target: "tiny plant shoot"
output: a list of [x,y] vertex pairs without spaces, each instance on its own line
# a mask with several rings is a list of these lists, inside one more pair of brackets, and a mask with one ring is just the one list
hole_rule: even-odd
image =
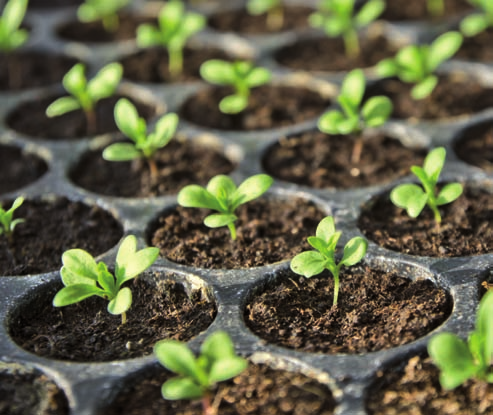
[[415,184],[403,184],[399,185],[391,191],[390,198],[393,203],[398,207],[405,209],[408,215],[413,218],[417,217],[427,204],[433,212],[436,224],[438,228],[442,219],[438,207],[453,202],[462,194],[463,188],[460,183],[448,183],[438,192],[436,186],[441,172],[445,162],[446,150],[442,147],[438,147],[429,152],[424,161],[423,167],[413,166],[411,168],[412,173],[418,178],[423,187]]
[[469,0],[469,2],[479,10],[463,18],[460,24],[460,29],[462,33],[466,36],[474,36],[487,29],[493,27],[493,2],[489,0]]
[[394,58],[385,59],[379,62],[376,67],[377,74],[382,77],[391,77],[396,76],[403,82],[415,84],[411,91],[411,96],[416,100],[423,99],[430,95],[438,82],[438,78],[434,73],[442,63],[450,58],[455,54],[462,44],[463,38],[459,32],[453,31],[449,31],[439,36],[429,45],[425,44],[421,45],[409,45],[402,48],[398,51]]
[[71,95],[58,98],[47,107],[46,114],[49,117],[55,117],[78,109],[82,109],[86,117],[88,134],[94,134],[97,130],[97,125],[95,109],[97,102],[102,99],[112,96],[116,90],[121,80],[123,71],[122,66],[118,63],[111,63],[105,66],[88,82],[85,75],[85,65],[79,62],[69,70],[65,75],[62,82],[64,87]]
[[329,216],[321,221],[317,227],[316,232],[316,236],[311,236],[307,238],[308,242],[315,250],[307,251],[300,253],[293,258],[290,265],[292,271],[308,278],[319,274],[326,269],[333,275],[334,281],[334,290],[333,305],[337,305],[339,288],[339,276],[342,266],[352,266],[360,262],[365,255],[367,250],[367,240],[361,237],[353,237],[345,246],[343,252],[343,256],[339,263],[336,262],[335,253],[337,243],[341,235],[341,231],[336,231],[333,217]]
[[140,47],[163,46],[168,52],[169,62],[168,69],[172,79],[176,79],[183,71],[183,49],[189,37],[203,28],[206,23],[205,17],[197,13],[190,12],[186,12],[184,4],[180,1],[170,1],[164,5],[160,12],[158,19],[158,27],[148,24],[143,24],[138,27],[137,34],[137,43]]
[[271,73],[267,68],[255,67],[253,63],[249,61],[240,61],[230,62],[217,59],[213,59],[203,63],[200,68],[200,73],[203,79],[211,83],[219,85],[228,85],[234,88],[235,93],[225,97],[219,102],[219,108],[222,113],[233,114],[243,111],[248,105],[248,101],[252,88],[268,83],[271,78]]
[[355,8],[356,0],[320,0],[318,7],[318,11],[309,16],[309,24],[313,27],[323,29],[329,37],[336,37],[341,36],[344,42],[346,54],[347,57],[354,58],[360,54],[360,47],[358,37],[358,31],[378,18],[385,8],[385,1],[381,0],[368,0],[357,11]]
[[207,337],[201,346],[200,355],[196,357],[186,344],[172,339],[159,341],[154,347],[154,352],[159,362],[166,368],[180,376],[168,380],[163,384],[161,389],[163,398],[169,400],[192,399],[202,399],[203,415],[212,415],[216,413],[216,409],[211,404],[211,398],[217,383],[231,379],[242,373],[248,367],[248,361],[235,353],[234,345],[228,334],[223,331],[217,331]]
[[204,220],[205,225],[212,228],[227,226],[230,232],[232,240],[236,240],[236,228],[234,222],[238,219],[234,212],[241,205],[259,197],[267,191],[273,183],[273,179],[269,176],[265,174],[258,174],[248,178],[237,187],[231,178],[225,175],[218,175],[212,178],[205,188],[198,185],[189,185],[184,187],[177,195],[178,204],[185,207],[206,208],[219,212],[208,215]]
[[346,135],[353,134],[357,137],[352,154],[351,161],[354,165],[359,162],[363,146],[363,135],[368,134],[371,128],[380,126],[386,122],[392,112],[393,106],[391,101],[388,97],[382,96],[373,96],[363,103],[363,98],[366,86],[366,81],[362,69],[355,69],[347,74],[342,84],[340,93],[337,99],[342,111],[336,110],[329,111],[321,116],[318,122],[318,128],[323,132],[327,134],[335,134]]
[[445,9],[444,0],[428,0],[427,3],[427,9],[429,14],[434,17],[442,16],[444,13]]
[[267,19],[266,24],[268,29],[272,31],[276,31],[281,29],[283,25],[284,19],[284,15],[283,8],[281,0],[248,0],[246,7],[249,14],[254,15],[260,15],[266,13],[267,15]]
[[462,384],[469,379],[473,378],[493,384],[493,372],[492,368],[493,360],[493,292],[488,291],[481,300],[477,314],[475,330],[470,334],[466,342],[453,333],[446,332],[435,335],[428,344],[428,353],[434,363],[440,369],[439,382],[444,389],[451,390]]
[[21,206],[24,201],[24,197],[17,197],[14,201],[10,209],[4,210],[0,205],[0,235],[5,235],[10,246],[12,242],[14,229],[20,223],[24,222],[24,219],[19,218],[14,220],[13,217],[15,210]]
[[167,114],[160,118],[156,125],[155,131],[147,135],[147,128],[146,121],[138,115],[136,108],[127,98],[122,98],[115,104],[114,115],[117,126],[122,133],[133,141],[133,143],[114,143],[104,149],[103,154],[103,158],[109,161],[127,161],[142,158],[146,159],[150,169],[151,177],[156,178],[158,174],[157,166],[154,157],[155,153],[160,149],[166,146],[173,137],[176,131],[179,120],[177,115],[173,113]]
[[96,295],[109,301],[108,312],[115,315],[121,315],[123,325],[126,321],[126,312],[132,305],[132,294],[130,288],[121,286],[127,281],[136,277],[152,265],[157,258],[159,253],[158,248],[150,247],[137,251],[137,240],[135,236],[129,235],[122,242],[117,253],[114,275],[109,271],[107,265],[103,262],[96,263],[95,259],[87,252],[81,249],[71,249],[63,253],[62,258],[63,266],[60,271],[63,284],[66,285],[55,296],[52,304],[56,307],[65,306],[79,302],[89,297]]
[[85,2],[79,6],[77,13],[78,19],[83,22],[91,22],[100,20],[104,28],[108,32],[115,32],[119,26],[119,22],[118,11],[125,7],[129,2],[131,0],[85,0]]

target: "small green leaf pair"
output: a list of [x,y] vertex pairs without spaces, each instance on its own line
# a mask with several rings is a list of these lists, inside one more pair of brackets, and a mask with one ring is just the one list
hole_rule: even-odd
[[284,15],[283,8],[281,0],[248,0],[246,7],[249,14],[254,15],[259,15],[267,13],[267,19],[266,24],[268,29],[272,31],[278,30],[282,28],[284,19]]
[[467,0],[478,9],[477,11],[463,18],[463,19],[460,23],[460,29],[463,34],[467,36],[474,36],[482,32],[488,28],[493,27],[493,2],[489,0]]
[[115,32],[119,26],[119,21],[118,12],[128,4],[130,0],[85,0],[85,2],[78,7],[77,14],[79,20],[83,22],[91,22],[99,20],[101,21],[106,31],[111,32]]
[[248,105],[248,101],[250,94],[252,88],[268,83],[271,78],[271,72],[265,68],[255,67],[253,63],[248,61],[240,61],[230,62],[218,59],[204,62],[201,66],[200,71],[201,77],[212,84],[231,86],[236,90],[234,94],[224,97],[219,104],[219,108],[221,112],[231,114],[238,113],[244,110]]
[[433,362],[440,369],[439,382],[444,389],[453,389],[462,384],[468,379],[475,378],[493,384],[493,372],[492,368],[493,360],[493,292],[488,291],[481,300],[477,314],[475,331],[470,334],[467,343],[454,334],[450,333],[440,333],[433,337],[428,344],[428,352]]
[[178,202],[182,207],[207,208],[219,212],[207,216],[204,220],[205,225],[212,228],[228,226],[232,239],[236,240],[236,229],[234,222],[238,219],[234,213],[238,206],[257,198],[267,191],[273,182],[272,178],[265,174],[258,174],[248,178],[237,187],[231,178],[225,175],[220,175],[216,176],[209,181],[206,188],[198,185],[189,185],[184,187],[179,193],[177,197]]
[[22,46],[28,39],[29,35],[27,31],[23,29],[20,29],[21,24],[25,16],[27,8],[28,0],[9,0],[5,5],[2,15],[0,18],[0,51],[8,53]]
[[337,305],[339,288],[339,279],[340,269],[344,266],[348,267],[357,264],[365,256],[368,244],[365,238],[359,237],[354,237],[345,245],[342,258],[338,264],[335,257],[337,244],[342,233],[335,230],[335,225],[333,217],[329,216],[321,221],[317,227],[316,232],[316,236],[311,236],[307,238],[308,242],[315,250],[302,252],[293,258],[290,265],[292,271],[308,278],[319,274],[326,269],[333,275],[334,281],[334,292],[333,305]]
[[441,216],[438,207],[452,202],[462,194],[463,188],[460,183],[450,183],[445,185],[437,195],[436,186],[445,162],[446,152],[443,147],[438,147],[429,152],[424,161],[423,167],[416,166],[412,166],[411,170],[416,177],[420,180],[422,187],[415,184],[402,184],[393,189],[390,195],[391,201],[398,207],[406,209],[407,214],[412,218],[416,218],[427,204],[433,212],[437,225],[441,224]]
[[129,235],[122,242],[117,253],[114,276],[108,269],[107,265],[103,262],[96,262],[92,255],[81,249],[72,249],[64,252],[62,256],[63,266],[60,271],[63,284],[66,285],[55,296],[52,304],[56,307],[65,306],[76,303],[94,295],[101,297],[109,301],[108,312],[115,315],[122,314],[122,324],[126,323],[126,312],[132,305],[132,294],[130,288],[121,286],[126,282],[136,277],[152,265],[157,258],[159,253],[158,248],[150,247],[137,251],[137,240],[135,236]]
[[11,208],[6,211],[0,206],[0,235],[5,235],[9,244],[12,242],[12,238],[13,232],[16,226],[20,223],[24,222],[25,220],[20,218],[16,219],[13,219],[13,215],[16,209],[20,207],[24,201],[24,197],[18,197],[13,201]]

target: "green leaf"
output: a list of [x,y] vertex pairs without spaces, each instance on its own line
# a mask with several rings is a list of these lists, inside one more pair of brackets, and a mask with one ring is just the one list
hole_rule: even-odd
[[258,174],[250,177],[243,181],[238,187],[231,197],[233,210],[235,210],[237,206],[246,203],[259,197],[263,194],[270,188],[273,183],[273,178],[266,174]]
[[142,153],[136,149],[134,144],[130,143],[114,143],[105,148],[102,153],[102,157],[106,160],[111,161],[128,161],[136,159],[142,157]]
[[344,80],[341,88],[340,95],[344,96],[349,101],[350,105],[354,108],[359,108],[365,91],[366,83],[364,74],[362,69],[354,69],[347,74]]
[[476,324],[477,332],[481,335],[483,346],[483,358],[487,366],[493,364],[493,293],[489,290],[483,297],[480,303],[479,309],[478,311]]
[[368,244],[367,240],[361,237],[354,237],[345,245],[343,257],[340,263],[348,267],[354,265],[360,261],[365,256],[367,249]]
[[398,67],[394,59],[390,58],[386,58],[388,59],[384,59],[377,63],[375,70],[378,76],[386,78],[387,77],[392,77],[398,74]]
[[332,216],[328,216],[321,220],[317,226],[316,232],[316,236],[326,242],[336,233],[335,226],[335,222],[333,217]]
[[219,203],[216,199],[212,194],[202,187],[198,185],[189,185],[181,189],[177,196],[177,200],[179,205],[186,207],[203,208],[207,208],[218,211],[221,211],[221,207]]
[[164,399],[171,400],[179,400],[184,399],[189,400],[198,399],[202,397],[205,393],[205,389],[196,384],[192,379],[188,378],[175,378],[167,380],[162,386],[161,392]]
[[444,147],[436,147],[428,153],[423,163],[423,169],[426,175],[435,183],[437,183],[440,174],[444,165],[446,156],[446,151]]
[[113,275],[108,271],[106,265],[105,267],[104,263],[99,263],[98,283],[105,292],[111,293],[110,296],[111,298],[114,294],[115,290],[115,279]]
[[441,63],[451,58],[457,51],[460,47],[463,41],[463,36],[458,32],[452,30],[441,35],[434,40],[430,46],[427,58],[427,65],[430,73],[435,71]]
[[226,356],[221,358],[214,361],[210,370],[209,377],[209,382],[216,383],[231,379],[242,373],[248,366],[248,362],[247,360],[237,356],[231,357]]
[[323,239],[315,236],[311,236],[307,238],[307,240],[309,244],[323,255],[326,251],[327,253],[327,244],[326,240]]
[[259,67],[257,68],[253,68],[247,75],[244,80],[250,88],[257,87],[264,84],[268,83],[272,77],[272,73],[268,69]]
[[225,198],[229,199],[233,194],[237,188],[233,180],[229,176],[220,174],[214,177],[208,182],[206,190],[218,199]]
[[360,9],[356,14],[355,19],[355,23],[357,27],[363,27],[367,25],[375,20],[381,15],[385,8],[385,2],[382,0],[370,0],[363,4],[363,5]]
[[62,115],[68,112],[70,112],[81,108],[80,103],[74,98],[70,96],[64,96],[66,97],[61,97],[52,102],[46,109],[45,114],[50,118]]
[[221,99],[219,104],[219,108],[222,113],[229,114],[236,114],[244,110],[248,105],[248,96],[240,95],[230,95]]
[[201,65],[200,70],[200,74],[202,78],[208,82],[215,84],[222,85],[231,85],[235,83],[236,74],[232,63],[222,60],[217,59],[213,59],[205,62]]
[[123,240],[120,245],[117,253],[116,260],[117,267],[121,268],[126,266],[132,259],[133,255],[137,252],[137,238],[133,235],[127,235]]
[[138,26],[137,31],[136,37],[137,45],[141,48],[145,48],[150,47],[161,44],[161,35],[158,29],[153,26],[149,24],[142,24]]
[[65,268],[69,270],[73,275],[86,279],[90,279],[96,281],[98,280],[98,268],[96,262],[91,254],[81,249],[72,249],[65,251],[62,255],[62,262],[64,266],[62,269]]
[[437,206],[439,206],[450,203],[457,199],[461,195],[463,190],[463,186],[459,183],[449,183],[444,186],[439,193],[436,202]]
[[225,331],[219,330],[213,333],[206,338],[202,344],[201,349],[201,356],[205,356],[211,362],[222,359],[222,358],[233,357],[235,356],[235,350],[234,345],[229,335]]
[[291,260],[290,267],[293,272],[304,276],[307,278],[320,274],[325,268],[327,261],[319,252],[313,251],[306,251],[297,255]]
[[177,114],[173,113],[168,113],[159,119],[156,125],[154,145],[159,148],[166,146],[175,134],[179,122],[179,118]]
[[53,300],[53,306],[58,307],[65,306],[76,303],[94,295],[100,295],[104,293],[101,289],[94,285],[80,284],[76,284],[65,287],[58,291]]
[[463,34],[470,37],[475,36],[488,28],[489,24],[487,16],[480,14],[471,14],[471,15],[464,17],[460,23],[460,29]]
[[237,220],[237,216],[233,214],[219,213],[215,213],[217,214],[212,214],[207,216],[204,220],[204,224],[209,227],[214,228],[216,228],[228,225],[235,222]]
[[86,89],[87,85],[85,74],[85,64],[79,63],[73,66],[64,76],[62,82],[65,89],[71,94],[77,96],[82,91]]
[[181,21],[181,33],[182,43],[184,44],[187,38],[193,34],[203,29],[206,25],[206,20],[204,16],[198,13],[187,12]]
[[431,94],[438,82],[438,78],[434,75],[430,75],[422,81],[418,83],[412,88],[410,93],[413,99],[418,100],[424,99]]
[[3,12],[1,19],[6,26],[8,32],[13,33],[19,28],[24,18],[27,8],[28,0],[11,0],[6,3],[4,7]]
[[151,266],[155,261],[159,255],[159,249],[155,247],[147,247],[137,252],[131,256],[129,260],[127,260],[124,269],[124,273],[122,278],[119,278],[120,285],[129,280],[136,277]]
[[145,121],[139,117],[138,113],[134,105],[126,98],[120,98],[116,104],[114,110],[115,121],[120,131],[126,136],[137,142],[144,136],[145,138],[146,126]]
[[414,184],[404,184],[398,186],[391,191],[390,198],[393,203],[398,207],[406,209],[407,213],[410,217],[415,218],[419,215],[425,206],[428,199],[428,197],[423,191],[420,187]]
[[321,132],[328,134],[340,134],[339,125],[345,120],[345,116],[340,111],[332,110],[325,113],[319,118],[317,126]]
[[96,102],[103,98],[110,97],[115,91],[122,78],[123,72],[122,64],[114,62],[109,64],[102,68],[88,84],[88,92],[93,101]]
[[280,3],[280,0],[248,0],[246,7],[249,14],[256,15],[264,14],[265,13]]
[[392,101],[388,97],[382,96],[375,96],[367,100],[363,106],[362,110],[362,114],[364,119],[367,126],[372,127],[377,127],[383,125],[388,119],[393,109]]
[[115,298],[110,301],[107,308],[109,313],[114,315],[118,315],[123,313],[130,309],[132,302],[132,294],[131,290],[127,287],[123,287],[123,288],[119,290]]

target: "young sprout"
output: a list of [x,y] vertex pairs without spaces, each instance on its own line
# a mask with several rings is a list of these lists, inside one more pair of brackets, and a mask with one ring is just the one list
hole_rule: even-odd
[[200,68],[200,73],[203,79],[211,83],[219,85],[228,85],[234,88],[234,94],[224,97],[219,104],[219,108],[222,113],[233,114],[243,111],[247,107],[251,89],[269,82],[272,74],[268,69],[254,66],[253,62],[247,61],[240,61],[230,62],[217,59],[213,59],[203,63]]
[[369,134],[372,128],[380,126],[386,122],[392,112],[393,106],[391,101],[388,97],[382,96],[375,96],[370,98],[363,103],[363,98],[366,86],[366,81],[362,69],[355,69],[347,74],[342,84],[340,92],[337,99],[343,111],[335,110],[329,111],[322,115],[318,122],[318,128],[323,132],[327,134],[336,134],[345,135],[354,134],[357,138],[352,152],[351,163],[359,163],[363,145],[363,139],[365,135]]
[[428,344],[428,352],[433,362],[440,369],[439,382],[444,389],[451,390],[462,384],[469,379],[473,378],[493,384],[493,372],[492,368],[493,360],[493,292],[488,291],[481,300],[477,314],[475,330],[470,334],[466,342],[453,333],[446,332],[435,335]]
[[154,352],[159,362],[166,368],[180,376],[168,380],[163,384],[161,390],[163,398],[168,400],[191,399],[202,399],[203,415],[214,415],[218,411],[211,404],[211,398],[217,383],[233,378],[243,372],[248,367],[248,361],[235,353],[234,345],[228,334],[223,331],[216,331],[205,339],[201,347],[200,355],[196,358],[186,344],[172,339],[159,341],[154,347]]
[[320,0],[318,7],[318,11],[309,16],[309,22],[312,27],[323,29],[329,37],[336,37],[341,36],[344,42],[346,55],[351,58],[357,57],[360,53],[360,47],[358,37],[358,31],[372,22],[382,13],[385,8],[385,1],[381,0],[369,0],[364,3],[359,10],[355,10],[356,0]]
[[248,13],[252,15],[260,15],[266,13],[267,15],[267,19],[266,23],[269,30],[274,31],[280,30],[283,26],[284,18],[283,8],[281,0],[248,0],[246,6]]
[[236,228],[234,222],[238,219],[234,212],[241,205],[259,197],[269,189],[273,182],[272,178],[265,174],[258,174],[248,178],[237,187],[231,178],[225,175],[218,175],[212,178],[208,183],[206,188],[198,185],[189,185],[180,190],[177,197],[178,204],[185,207],[206,208],[219,212],[208,215],[204,220],[205,225],[212,228],[228,226],[232,239],[236,241]]
[[158,27],[148,24],[143,24],[138,27],[137,34],[137,44],[141,47],[149,47],[158,45],[163,47],[168,50],[169,63],[168,67],[171,78],[175,79],[183,72],[183,50],[188,38],[203,28],[206,23],[205,17],[197,13],[190,12],[186,12],[185,7],[181,1],[172,1],[165,4],[161,10],[158,19]]
[[300,253],[293,258],[290,265],[292,271],[308,278],[321,273],[326,269],[333,275],[334,281],[334,290],[333,305],[337,305],[339,288],[339,277],[340,271],[343,265],[347,267],[352,266],[360,262],[365,255],[367,250],[367,240],[361,237],[354,237],[346,244],[343,250],[343,256],[339,263],[336,262],[335,254],[338,241],[341,235],[341,231],[336,231],[333,217],[328,216],[319,223],[316,230],[316,236],[311,236],[307,238],[308,242],[315,250],[307,251]]
[[403,82],[416,84],[411,91],[411,95],[414,99],[419,100],[427,97],[433,90],[438,82],[438,77],[434,74],[437,68],[445,61],[453,56],[461,46],[463,39],[462,35],[458,32],[454,31],[449,31],[439,36],[429,45],[425,44],[421,45],[408,45],[399,50],[394,58],[388,58],[379,62],[376,67],[377,74],[382,77],[391,77],[396,76]]
[[431,16],[435,16],[435,17],[444,15],[443,14],[445,9],[444,0],[427,0],[427,8],[428,12]]
[[456,182],[447,184],[438,192],[436,186],[445,161],[446,151],[443,147],[437,147],[428,153],[423,163],[423,167],[413,166],[411,168],[412,173],[418,178],[422,185],[422,187],[415,184],[403,184],[398,186],[391,191],[390,198],[393,203],[398,207],[405,209],[408,215],[413,218],[417,217],[427,204],[433,212],[436,224],[438,228],[442,220],[438,207],[453,202],[462,194],[463,188],[461,184]]
[[129,2],[131,0],[85,0],[85,2],[78,7],[77,14],[79,20],[83,22],[101,21],[104,28],[107,32],[114,32],[119,28],[119,22],[118,11],[125,7]]
[[479,10],[465,17],[460,23],[460,29],[462,33],[466,36],[474,36],[487,29],[493,27],[493,2],[489,0],[469,0],[469,2]]
[[107,265],[103,262],[96,262],[92,255],[81,249],[71,249],[63,253],[62,258],[63,266],[60,271],[62,280],[65,287],[58,291],[53,300],[53,306],[58,307],[65,306],[79,302],[89,297],[96,295],[109,301],[108,312],[114,315],[121,315],[123,325],[126,321],[126,314],[132,303],[132,293],[130,288],[121,286],[126,282],[134,278],[151,266],[158,257],[159,249],[154,247],[148,247],[137,251],[137,240],[135,236],[129,235],[122,241],[117,254],[114,275],[109,271]]
[[104,159],[111,161],[127,161],[142,158],[146,159],[151,173],[151,177],[156,178],[158,174],[157,166],[154,157],[155,153],[160,149],[166,146],[173,137],[176,131],[179,120],[177,115],[173,113],[167,114],[160,118],[156,125],[155,131],[147,135],[147,126],[145,120],[139,116],[135,107],[127,98],[122,98],[115,104],[114,115],[117,126],[122,133],[133,141],[133,143],[114,143],[105,148],[102,155]]
[[113,95],[121,79],[123,71],[122,66],[118,63],[110,63],[104,67],[88,82],[85,76],[85,65],[80,62],[71,68],[65,75],[62,82],[64,87],[72,96],[65,96],[57,99],[48,106],[45,113],[49,117],[55,117],[78,109],[82,109],[86,117],[88,134],[94,134],[97,130],[97,125],[95,109],[97,102],[102,99]]
[[24,197],[17,197],[14,201],[10,209],[6,211],[0,205],[0,235],[5,235],[10,246],[11,242],[12,244],[13,233],[16,226],[20,223],[24,222],[26,220],[19,218],[13,220],[13,215],[16,209],[20,207],[24,201]]

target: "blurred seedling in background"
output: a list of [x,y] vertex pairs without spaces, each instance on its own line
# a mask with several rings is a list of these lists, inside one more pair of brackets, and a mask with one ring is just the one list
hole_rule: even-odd
[[248,0],[246,7],[249,14],[254,15],[258,15],[267,14],[266,23],[268,29],[272,31],[280,30],[283,26],[284,20],[284,12],[282,2],[282,0]]
[[484,31],[489,28],[493,28],[493,2],[490,0],[468,0],[477,10],[471,14],[463,18],[460,24],[460,29],[463,34],[470,37],[474,36]]
[[17,197],[12,204],[9,210],[4,210],[2,206],[0,206],[0,235],[4,235],[6,238],[9,246],[11,246],[13,241],[13,233],[16,226],[26,220],[22,219],[23,218],[12,219],[16,209],[20,207],[24,201],[24,197]]
[[78,7],[77,13],[78,19],[82,22],[87,22],[100,21],[107,32],[115,32],[119,27],[119,19],[118,12],[129,4],[130,0],[85,0],[85,2]]

